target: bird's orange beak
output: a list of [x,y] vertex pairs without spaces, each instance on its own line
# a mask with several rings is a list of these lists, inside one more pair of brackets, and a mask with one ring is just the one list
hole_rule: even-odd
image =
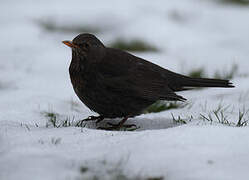
[[76,48],[79,47],[71,42],[73,41],[62,41],[62,43],[63,43],[71,48]]

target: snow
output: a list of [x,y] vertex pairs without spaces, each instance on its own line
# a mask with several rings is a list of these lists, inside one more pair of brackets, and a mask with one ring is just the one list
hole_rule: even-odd
[[[16,1],[1,1],[0,32],[1,43],[0,52],[0,174],[0,180],[44,179],[48,180],[63,179],[86,179],[86,174],[80,173],[80,167],[85,166],[90,167],[89,178],[97,174],[103,174],[102,179],[107,179],[106,174],[109,168],[117,166],[120,161],[123,172],[132,177],[140,174],[145,177],[158,177],[162,176],[166,179],[178,180],[207,180],[248,179],[249,158],[248,127],[235,127],[239,117],[239,111],[247,111],[249,103],[249,85],[247,76],[235,76],[232,80],[236,87],[232,89],[206,89],[178,93],[187,98],[190,104],[183,108],[157,113],[145,114],[129,119],[129,123],[135,123],[141,128],[133,132],[121,131],[111,131],[97,130],[95,124],[90,122],[86,128],[74,127],[62,127],[58,128],[46,127],[48,118],[44,116],[44,112],[54,112],[59,114],[61,119],[69,118],[79,120],[95,114],[88,109],[78,99],[74,93],[69,79],[68,68],[71,56],[71,51],[60,42],[64,40],[70,40],[78,33],[58,32],[50,32],[40,27],[38,20],[52,20],[61,25],[88,25],[103,29],[97,36],[106,44],[119,37],[126,39],[141,38],[159,48],[160,52],[148,53],[133,53],[170,70],[185,74],[196,68],[204,67],[208,76],[212,76],[217,71],[228,72],[234,62],[239,68],[239,74],[248,74],[249,41],[249,25],[247,21],[249,17],[249,6],[222,5],[216,1],[193,0],[157,1],[86,1],[50,1],[46,0],[34,2],[30,0]],[[230,126],[218,122],[213,115],[214,122],[205,121],[200,118],[200,114],[207,116],[220,106],[228,108],[223,111],[231,124]],[[176,119],[180,115],[188,124],[181,124],[173,122],[171,112]],[[249,114],[245,114],[243,121],[249,119]],[[105,120],[100,126],[108,121],[116,122],[117,120]]]

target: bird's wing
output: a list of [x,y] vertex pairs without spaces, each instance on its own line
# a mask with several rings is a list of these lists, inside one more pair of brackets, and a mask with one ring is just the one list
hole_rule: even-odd
[[168,77],[165,77],[164,69],[156,65],[137,57],[123,51],[108,49],[112,51],[98,64],[98,72],[100,72],[102,81],[109,89],[120,93],[124,93],[125,95],[132,96],[154,101],[161,99],[168,100],[186,100],[180,96],[175,94],[172,89],[168,86],[169,82],[167,81]]

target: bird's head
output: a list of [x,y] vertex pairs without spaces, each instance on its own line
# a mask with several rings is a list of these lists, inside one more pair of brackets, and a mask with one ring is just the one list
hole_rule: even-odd
[[73,53],[73,59],[75,55],[76,56],[81,59],[85,60],[96,61],[103,57],[104,56],[105,48],[105,47],[101,41],[93,35],[92,34],[84,33],[85,34],[80,34],[73,39],[73,41],[62,41],[63,43],[71,48]]

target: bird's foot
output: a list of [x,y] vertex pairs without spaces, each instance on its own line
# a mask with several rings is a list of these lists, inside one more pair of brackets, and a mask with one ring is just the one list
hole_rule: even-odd
[[92,121],[96,120],[100,122],[100,121],[104,119],[104,117],[102,116],[89,116],[88,118],[81,120],[84,121]]
[[96,124],[103,120],[105,118],[102,116],[89,116],[88,118],[81,120],[77,122],[76,126],[78,126],[82,127],[83,123],[87,121],[95,121],[96,119]]
[[134,124],[123,124],[123,125],[119,123],[118,124],[110,123],[108,121],[107,125],[108,123],[109,127],[99,127],[96,129],[107,130],[120,130],[129,131],[133,131],[139,129],[139,127],[138,127]]

